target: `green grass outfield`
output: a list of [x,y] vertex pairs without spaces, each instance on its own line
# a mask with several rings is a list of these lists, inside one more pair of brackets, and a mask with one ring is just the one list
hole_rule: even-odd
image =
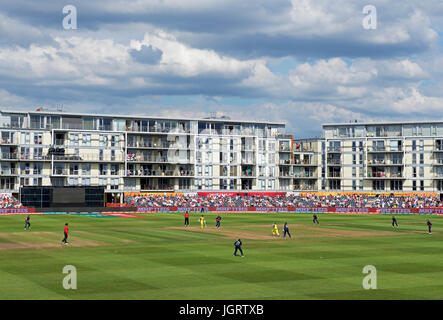
[[[393,231],[390,215],[353,215],[319,214],[320,225],[312,225],[312,214],[264,213],[222,213],[222,230],[215,230],[215,214],[205,214],[208,226],[203,232],[196,227],[199,214],[191,214],[191,228],[183,228],[183,214],[146,214],[146,218],[102,218],[77,215],[31,215],[32,232],[23,231],[25,215],[0,216],[0,299],[225,299],[443,299],[443,217],[432,216],[433,234],[427,235],[426,219],[430,216],[398,215],[399,231]],[[377,267],[377,290],[364,290],[361,283],[366,275],[361,272],[366,264]],[[64,290],[62,284],[65,275],[61,271],[66,264],[77,267],[77,290]],[[271,224],[276,220],[281,230],[283,223],[288,222],[293,239],[271,238]],[[237,236],[242,238],[245,257],[233,257],[234,241]],[[71,232],[68,247],[60,243],[65,222],[69,222]]]

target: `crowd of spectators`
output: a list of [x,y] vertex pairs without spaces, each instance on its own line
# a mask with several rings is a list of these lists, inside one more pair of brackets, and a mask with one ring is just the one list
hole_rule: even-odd
[[372,196],[355,194],[353,195],[339,195],[319,196],[315,194],[307,194],[306,196],[288,195],[281,196],[281,195],[272,196],[260,195],[249,196],[239,194],[234,196],[214,193],[210,195],[200,196],[196,194],[180,195],[140,195],[128,197],[125,200],[127,204],[138,207],[166,207],[170,206],[179,207],[215,207],[219,206],[224,207],[336,207],[379,208],[410,208],[441,207],[443,204],[438,197],[434,197],[421,195],[399,197],[397,196]]
[[0,193],[0,208],[21,208],[22,206],[22,204],[14,197],[10,194],[4,193]]

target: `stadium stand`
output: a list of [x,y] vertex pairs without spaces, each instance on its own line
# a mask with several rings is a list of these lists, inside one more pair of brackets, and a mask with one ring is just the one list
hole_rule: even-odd
[[21,203],[14,197],[10,194],[4,193],[0,193],[0,208],[21,208],[23,207]]
[[213,207],[311,207],[374,208],[419,208],[442,207],[443,204],[438,197],[417,195],[413,196],[385,196],[349,195],[340,195],[320,196],[313,194],[309,194],[305,196],[288,195],[264,196],[256,195],[252,196],[238,195],[233,196],[229,195],[217,194],[201,196],[193,194],[194,195],[174,195],[170,196],[152,195],[142,195],[130,196],[125,198],[125,204],[137,207],[166,207],[170,206],[179,207],[198,207],[200,206]]

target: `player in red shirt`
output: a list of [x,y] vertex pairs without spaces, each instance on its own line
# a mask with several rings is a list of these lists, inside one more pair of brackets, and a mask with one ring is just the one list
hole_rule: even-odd
[[189,226],[189,212],[186,212],[184,216],[185,218],[185,224],[184,222],[185,227]]
[[64,240],[63,238],[62,243],[67,244],[68,244],[67,240],[69,232],[68,225],[68,223],[66,223],[64,229]]

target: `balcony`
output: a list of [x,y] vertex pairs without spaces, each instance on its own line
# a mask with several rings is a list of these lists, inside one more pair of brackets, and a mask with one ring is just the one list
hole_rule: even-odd
[[315,179],[318,177],[315,177],[313,172],[305,173],[307,172],[303,173],[297,173],[297,172],[293,174],[293,177],[296,178],[315,178]]
[[341,163],[341,161],[336,159],[328,159],[327,162],[328,165],[340,165]]
[[308,160],[304,160],[294,159],[294,164],[295,166],[312,165],[316,165],[312,162],[314,161]]
[[68,175],[69,171],[69,170],[58,168],[54,168],[53,171],[52,175],[55,176],[64,176]]
[[294,190],[305,191],[314,191],[316,190],[314,185],[294,185]]
[[375,146],[371,146],[367,147],[367,152],[370,153],[381,153],[385,152],[386,153],[390,153],[403,152],[403,147],[401,146],[394,147],[390,146],[379,146],[373,147]]
[[291,148],[289,146],[281,145],[279,149],[280,152],[291,152]]
[[16,153],[1,153],[1,159],[4,160],[17,160],[19,157],[20,156]]
[[194,171],[188,170],[175,171],[173,170],[144,170],[140,169],[138,170],[127,170],[126,176],[129,177],[137,176],[140,177],[193,177],[194,175]]
[[341,147],[333,147],[329,146],[327,149],[327,152],[330,153],[340,153],[341,151]]
[[19,170],[15,169],[2,169],[0,172],[1,176],[15,176],[19,174]]
[[341,174],[336,172],[332,172],[334,173],[329,173],[327,177],[328,178],[340,178],[341,176]]
[[241,176],[242,174],[242,177],[250,178],[254,178],[255,176],[255,172],[251,171],[242,171]]
[[15,139],[5,138],[7,139],[3,138],[0,141],[0,145],[16,145],[17,143],[16,144]]
[[443,141],[441,140],[437,140],[434,145],[433,152],[443,152]]
[[367,178],[376,179],[404,179],[401,172],[396,172],[392,173],[388,172],[384,172],[380,171],[381,172],[369,172]]
[[55,139],[55,145],[60,146],[64,146],[65,144],[65,140],[63,139]]

